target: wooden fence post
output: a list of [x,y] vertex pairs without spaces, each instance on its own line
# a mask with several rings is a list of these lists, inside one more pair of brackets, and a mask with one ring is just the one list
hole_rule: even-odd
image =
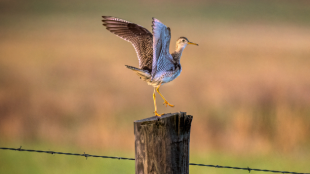
[[152,117],[140,120],[134,122],[135,144],[135,174],[189,174],[189,152],[190,132],[191,124],[193,117],[188,115],[184,112],[176,113],[163,115],[162,117]]

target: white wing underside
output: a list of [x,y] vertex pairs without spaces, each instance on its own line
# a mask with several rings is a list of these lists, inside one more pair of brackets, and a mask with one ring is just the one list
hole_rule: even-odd
[[168,28],[162,23],[157,19],[153,18],[153,23],[152,27],[153,33],[153,55],[152,74],[152,79],[154,78],[156,74],[162,74],[159,72],[170,70],[174,66],[173,62],[173,58],[169,52],[170,41],[171,37],[170,29]]

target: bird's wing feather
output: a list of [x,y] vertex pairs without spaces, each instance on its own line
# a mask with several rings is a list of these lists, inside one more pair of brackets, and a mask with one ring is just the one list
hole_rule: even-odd
[[152,79],[158,71],[171,69],[173,59],[170,53],[169,52],[170,41],[171,37],[170,28],[166,26],[157,19],[153,18],[153,23],[152,27],[153,35],[153,57],[152,74]]
[[103,18],[102,22],[106,29],[115,34],[121,38],[131,43],[135,49],[136,52],[139,60],[139,68],[151,72],[152,68],[153,54],[153,37],[152,33],[148,31],[148,30],[141,26],[122,19],[117,18],[109,16],[102,16]]

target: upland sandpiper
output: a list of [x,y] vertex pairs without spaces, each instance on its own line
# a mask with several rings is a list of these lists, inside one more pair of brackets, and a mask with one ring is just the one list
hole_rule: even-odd
[[134,67],[126,65],[127,68],[132,70],[143,80],[154,87],[153,97],[155,110],[154,112],[156,116],[160,116],[163,114],[158,114],[157,110],[155,93],[157,92],[163,99],[166,106],[174,107],[174,105],[170,104],[159,91],[160,86],[173,80],[180,75],[181,71],[181,67],[180,60],[182,53],[185,47],[189,44],[198,45],[198,44],[190,42],[186,37],[181,37],[177,40],[176,45],[176,50],[170,55],[169,50],[171,35],[171,31],[169,27],[167,27],[157,19],[153,18],[152,23],[152,33],[143,27],[134,23],[118,18],[109,16],[108,16],[103,16],[103,24],[106,28],[106,29],[132,44],[137,54],[139,62],[139,68]]

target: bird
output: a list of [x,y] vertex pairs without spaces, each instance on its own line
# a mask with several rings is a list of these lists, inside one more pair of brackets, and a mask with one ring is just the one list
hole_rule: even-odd
[[191,42],[185,37],[179,37],[176,43],[176,48],[174,52],[170,54],[169,49],[171,37],[171,29],[165,25],[157,19],[153,17],[152,20],[152,33],[145,28],[139,25],[116,17],[108,16],[102,16],[102,20],[103,24],[107,30],[121,38],[131,43],[135,49],[139,62],[139,68],[127,65],[125,65],[127,68],[135,72],[139,76],[141,80],[146,81],[148,85],[154,86],[153,98],[155,110],[154,112],[155,116],[159,117],[163,115],[157,112],[156,97],[156,92],[161,96],[164,101],[164,105],[166,106],[174,107],[174,105],[170,104],[159,91],[159,88],[164,84],[169,82],[173,80],[179,76],[182,70],[181,66],[180,61],[181,56],[184,49],[189,44],[198,46],[198,44]]

